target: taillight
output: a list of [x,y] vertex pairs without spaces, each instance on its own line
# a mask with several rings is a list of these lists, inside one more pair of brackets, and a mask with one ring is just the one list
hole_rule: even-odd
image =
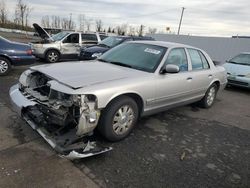
[[32,50],[30,49],[25,52],[29,55],[32,55]]

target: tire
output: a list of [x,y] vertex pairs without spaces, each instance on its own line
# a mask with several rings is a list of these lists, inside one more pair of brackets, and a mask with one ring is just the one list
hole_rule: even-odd
[[112,141],[117,141],[121,140],[125,138],[130,134],[138,120],[138,107],[136,103],[132,98],[125,96],[116,99],[109,104],[107,106],[104,110],[101,115],[99,124],[98,125],[98,129],[99,131],[107,140]]
[[209,108],[214,104],[216,97],[218,89],[218,87],[214,82],[208,89],[206,92],[205,96],[203,98],[200,102],[200,106],[204,108]]
[[9,60],[3,57],[0,57],[0,76],[3,76],[8,74],[8,73],[11,69],[11,64]]
[[54,63],[58,61],[59,61],[60,57],[60,55],[58,51],[56,50],[49,50],[46,54],[46,56],[45,57],[47,62],[50,63]]

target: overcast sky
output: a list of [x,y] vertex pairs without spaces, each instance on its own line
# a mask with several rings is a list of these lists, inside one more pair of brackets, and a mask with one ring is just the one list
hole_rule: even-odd
[[[33,8],[30,18],[30,23],[36,22],[40,24],[42,16],[49,15],[55,15],[63,17],[69,17],[72,12],[72,19],[77,23],[79,13],[80,14],[85,14],[86,18],[93,18],[93,27],[95,19],[101,19],[104,23],[104,27],[112,26],[116,26],[120,24],[125,23],[135,26],[142,24],[148,27],[155,27],[159,31],[165,31],[165,27],[170,27],[171,31],[177,33],[181,12],[181,7],[185,7],[185,8],[181,30],[181,34],[186,34],[212,36],[221,36],[244,35],[250,35],[250,0],[208,0],[204,1],[200,0],[177,0],[173,1],[165,0],[128,0],[124,1],[116,0],[23,0]],[[7,6],[11,15],[13,16],[16,0],[5,0]]]

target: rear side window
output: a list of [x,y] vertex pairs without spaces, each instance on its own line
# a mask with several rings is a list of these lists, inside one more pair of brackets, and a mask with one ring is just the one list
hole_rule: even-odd
[[182,48],[175,48],[177,49],[173,49],[170,51],[166,61],[165,64],[173,64],[178,66],[181,72],[182,71],[188,71],[188,63],[186,53],[184,49]]
[[85,41],[95,41],[96,42],[97,41],[97,37],[96,34],[82,34],[81,37],[82,35],[82,40]]
[[198,50],[192,49],[187,49],[189,53],[191,60],[192,66],[192,70],[197,70],[208,69],[209,67],[208,61],[207,60],[203,53]]

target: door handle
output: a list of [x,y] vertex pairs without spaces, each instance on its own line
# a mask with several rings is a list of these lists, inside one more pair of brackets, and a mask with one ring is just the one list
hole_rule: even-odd
[[190,81],[192,80],[192,77],[188,77],[187,80]]
[[208,75],[208,78],[213,78],[213,75],[209,74],[211,75]]

